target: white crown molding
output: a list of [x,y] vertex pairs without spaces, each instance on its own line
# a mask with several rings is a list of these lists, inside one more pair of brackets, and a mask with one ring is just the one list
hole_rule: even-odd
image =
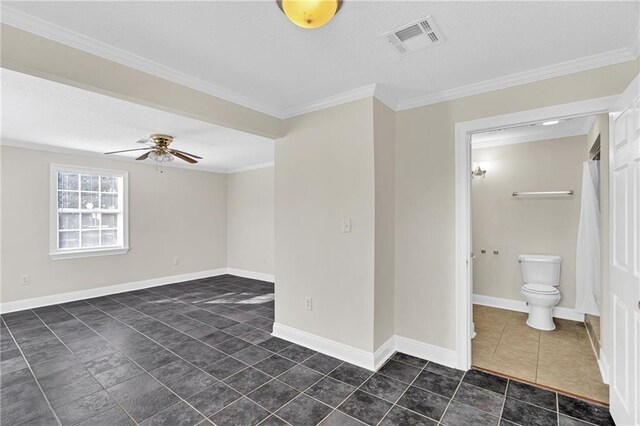
[[[529,310],[525,301],[523,300],[516,300],[500,298],[475,294],[473,296],[473,304],[477,304],[481,305],[520,312],[529,313]],[[584,314],[578,312],[573,309],[556,306],[553,310],[553,317],[563,319],[581,322],[584,322]]]
[[281,118],[278,109],[219,86],[204,81],[155,62],[59,26],[44,20],[29,15],[3,4],[0,19],[3,23],[66,45],[136,69],[144,72],[182,85],[265,114]]
[[376,86],[375,84],[371,84],[365,86],[347,91],[311,102],[285,109],[280,116],[285,119],[321,110],[365,98],[373,97],[375,92]]
[[[31,150],[42,151],[64,154],[98,158],[103,160],[118,161],[147,166],[157,166],[152,162],[138,161],[133,158],[118,156],[110,156],[106,157],[104,153],[95,152],[77,149],[60,147],[15,140],[2,138],[0,141],[0,146],[5,146]],[[262,168],[273,167],[273,162],[257,164],[240,168],[231,169],[211,167],[199,165],[182,164],[175,161],[170,163],[163,163],[163,167],[186,169],[186,170],[225,174]]]
[[395,111],[397,110],[398,101],[390,92],[390,91],[384,88],[381,85],[377,84],[376,85],[373,96],[389,108]]
[[516,137],[498,138],[481,141],[473,141],[473,135],[472,138],[472,149],[479,149],[510,145],[535,142],[555,139],[576,136],[581,136],[587,134],[591,126],[589,126],[586,130],[578,129],[579,130],[572,129],[549,131],[542,133]]
[[429,105],[498,90],[579,72],[616,64],[636,59],[637,55],[633,53],[629,47],[604,53],[548,66],[542,67],[481,82],[463,86],[413,98],[399,101],[395,111],[400,111]]
[[275,107],[202,80],[86,36],[24,13],[3,4],[0,21],[9,25],[133,68],[164,79],[277,118],[284,119],[328,108],[361,99],[374,96],[394,111],[401,111],[511,87],[636,59],[640,53],[640,43],[638,37],[637,27],[627,47],[608,52],[514,74],[434,93],[400,100],[395,98],[388,90],[382,90],[377,84],[371,84],[314,101],[286,108]]

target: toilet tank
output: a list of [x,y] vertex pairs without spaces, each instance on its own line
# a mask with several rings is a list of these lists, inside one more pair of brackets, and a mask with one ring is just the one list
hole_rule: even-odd
[[531,283],[555,286],[559,286],[560,274],[560,270],[562,258],[557,255],[535,255],[523,254],[519,256],[519,260],[524,283]]

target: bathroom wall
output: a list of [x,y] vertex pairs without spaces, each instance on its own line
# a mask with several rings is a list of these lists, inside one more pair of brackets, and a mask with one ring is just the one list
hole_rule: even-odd
[[[485,179],[474,179],[472,183],[473,237],[473,250],[476,255],[474,266],[474,294],[521,301],[522,278],[518,258],[519,254],[535,253],[557,254],[563,257],[560,287],[562,298],[558,306],[573,308],[575,301],[575,253],[580,209],[582,174],[582,162],[587,160],[586,135],[477,149],[473,149],[473,161],[481,164],[482,168],[487,170]],[[549,191],[574,189],[573,197],[549,197],[513,198],[512,191]],[[487,249],[486,254],[481,254],[481,249]],[[495,249],[500,254],[492,254]]]

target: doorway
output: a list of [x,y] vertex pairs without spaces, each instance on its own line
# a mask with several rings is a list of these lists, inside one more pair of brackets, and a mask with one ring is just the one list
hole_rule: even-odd
[[585,313],[591,314],[592,324],[599,317],[602,257],[600,195],[607,201],[608,191],[600,191],[598,151],[597,147],[602,123],[608,124],[608,114],[560,118],[471,134],[471,207],[473,314],[476,335],[472,341],[472,363],[474,367],[601,403],[608,404],[609,389],[601,377],[597,357],[599,353],[585,325]]
[[469,121],[456,124],[456,167],[456,195],[455,224],[456,250],[455,267],[457,327],[456,332],[456,347],[458,368],[469,369],[472,363],[471,338],[473,332],[472,309],[472,275],[473,265],[472,261],[471,216],[471,181],[470,172],[472,164],[471,135],[497,129],[517,127],[556,119],[607,113],[614,103],[617,97],[613,96],[566,104]]
[[599,360],[604,382],[610,380],[610,405],[612,418],[621,424],[637,424],[640,420],[638,406],[640,367],[636,361],[640,355],[640,337],[636,333],[640,319],[640,268],[636,235],[640,227],[637,211],[640,201],[637,180],[640,170],[640,75],[636,77],[621,95],[600,98],[458,123],[455,127],[455,263],[456,351],[458,369],[470,369],[472,360],[471,339],[473,333],[472,310],[472,289],[471,192],[471,180],[469,174],[471,167],[471,135],[488,130],[517,126],[559,118],[609,113],[610,147],[609,164],[611,168],[608,174],[611,199],[609,204],[610,214],[610,254],[607,268],[610,274],[610,287],[602,294],[611,298],[602,305],[610,311],[602,317],[609,320],[609,325],[602,328],[608,334],[609,362],[604,356]]

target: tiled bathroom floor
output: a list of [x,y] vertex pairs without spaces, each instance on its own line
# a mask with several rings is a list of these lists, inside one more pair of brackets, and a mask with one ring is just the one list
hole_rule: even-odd
[[607,408],[476,370],[464,372],[399,353],[375,373],[271,336],[274,313],[273,284],[229,276],[221,276],[2,315],[0,326],[0,408],[2,425],[160,425],[205,425],[232,426],[315,425],[331,426],[394,425],[557,425],[576,426],[613,424]]
[[609,388],[602,380],[594,353],[584,324],[568,320],[554,319],[557,329],[549,332],[536,330],[525,325],[527,314],[478,305],[474,305],[474,319],[476,336],[473,340],[472,362],[474,366],[521,379],[582,397],[609,404]]

